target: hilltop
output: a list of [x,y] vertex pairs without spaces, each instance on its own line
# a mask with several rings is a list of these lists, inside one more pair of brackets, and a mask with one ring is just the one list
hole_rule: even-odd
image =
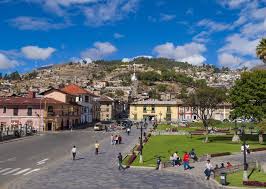
[[110,96],[124,95],[129,94],[132,90],[132,85],[131,78],[134,69],[133,66],[135,63],[135,69],[138,80],[138,93],[147,93],[154,98],[159,98],[159,94],[167,92],[175,95],[181,95],[191,90],[196,86],[209,84],[207,85],[230,88],[239,75],[240,71],[232,71],[227,68],[218,69],[214,66],[208,65],[196,66],[183,62],[178,62],[173,60],[162,58],[138,58],[128,62],[124,62],[120,60],[107,61],[101,60],[88,63],[86,61],[80,62],[69,62],[64,64],[50,65],[38,69],[20,76],[16,73],[2,81],[1,87],[4,94],[11,93],[20,94],[25,93],[29,90],[33,90],[40,92],[52,87],[57,88],[71,83],[75,83],[85,88],[89,88],[99,94],[106,94]]

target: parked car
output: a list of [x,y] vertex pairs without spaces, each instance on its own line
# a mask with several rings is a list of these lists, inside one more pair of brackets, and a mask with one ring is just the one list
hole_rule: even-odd
[[94,126],[94,131],[100,131],[104,129],[104,125],[100,123],[96,123]]

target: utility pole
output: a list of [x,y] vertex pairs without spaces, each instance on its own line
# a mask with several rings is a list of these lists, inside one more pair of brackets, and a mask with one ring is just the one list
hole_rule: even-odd
[[140,143],[140,161],[138,162],[143,163],[143,156],[142,152],[143,146],[143,141],[142,143],[143,139],[142,141],[143,129],[143,123],[141,123],[141,130]]

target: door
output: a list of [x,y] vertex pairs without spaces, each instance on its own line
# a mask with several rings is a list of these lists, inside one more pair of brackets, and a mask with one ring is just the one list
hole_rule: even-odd
[[49,131],[53,130],[52,129],[52,122],[48,122],[47,129]]

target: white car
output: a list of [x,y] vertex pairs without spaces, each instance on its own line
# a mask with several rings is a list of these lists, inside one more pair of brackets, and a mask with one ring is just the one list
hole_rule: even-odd
[[100,131],[104,129],[104,126],[100,123],[96,123],[94,127],[94,131]]

